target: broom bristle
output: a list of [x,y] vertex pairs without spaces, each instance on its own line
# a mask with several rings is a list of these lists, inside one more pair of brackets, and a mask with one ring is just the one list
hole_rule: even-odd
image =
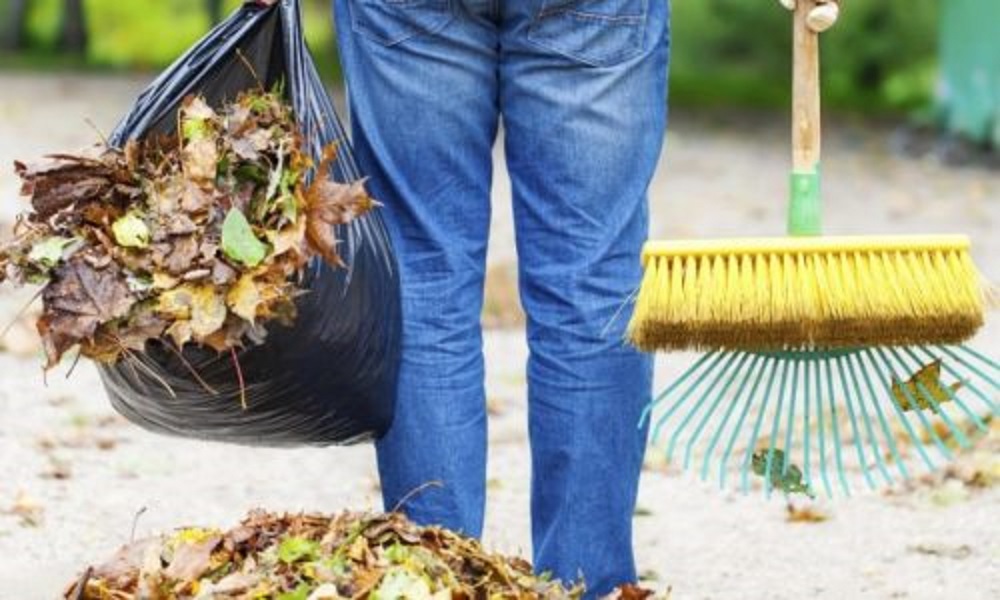
[[643,350],[778,350],[792,348],[844,348],[893,345],[954,344],[970,338],[984,323],[986,287],[969,254],[969,239],[963,236],[909,236],[905,237],[839,237],[758,239],[707,241],[650,242],[644,251],[645,273],[629,328],[630,341]]

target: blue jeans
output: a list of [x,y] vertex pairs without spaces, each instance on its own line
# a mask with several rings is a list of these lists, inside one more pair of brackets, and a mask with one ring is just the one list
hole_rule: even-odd
[[502,117],[506,156],[512,182],[521,301],[527,315],[529,432],[532,456],[532,533],[536,568],[568,581],[583,575],[592,593],[605,593],[618,584],[635,580],[631,525],[647,432],[636,427],[651,390],[651,360],[622,343],[628,314],[615,315],[640,283],[640,248],[648,233],[647,188],[657,163],[665,130],[669,8],[666,0],[334,0],[340,52],[348,88],[355,149],[374,196],[384,203],[401,266],[404,328],[397,414],[391,430],[376,446],[386,509],[391,509],[420,485],[437,480],[444,486],[420,491],[403,508],[417,522],[440,524],[478,537],[483,525],[487,447],[487,419],[480,317],[490,216],[491,152]]

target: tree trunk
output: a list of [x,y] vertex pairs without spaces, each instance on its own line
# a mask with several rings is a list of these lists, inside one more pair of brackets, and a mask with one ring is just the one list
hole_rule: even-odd
[[212,25],[218,24],[222,19],[222,0],[206,0],[206,5]]
[[87,47],[87,31],[85,13],[82,0],[64,0],[64,11],[59,43],[61,50],[74,54],[85,55]]
[[8,0],[8,5],[6,17],[6,25],[0,32],[0,48],[13,51],[22,50],[26,42],[25,36],[26,22],[28,4],[28,0]]

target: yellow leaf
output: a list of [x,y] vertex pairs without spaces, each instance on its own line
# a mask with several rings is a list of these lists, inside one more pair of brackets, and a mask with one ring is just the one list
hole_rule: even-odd
[[192,339],[192,329],[189,321],[185,320],[177,320],[166,329],[165,334],[170,337],[178,348],[182,347]]
[[[942,360],[938,359],[922,367],[904,383],[894,378],[892,385],[892,394],[898,406],[904,411],[921,410],[929,408],[937,412],[936,404],[942,404],[951,401],[952,395],[962,387],[961,381],[946,387],[941,381]],[[911,399],[916,402],[916,406],[912,404]]]
[[180,280],[172,276],[165,272],[160,272],[158,271],[153,273],[152,278],[152,284],[154,288],[167,290],[176,287]]
[[234,314],[253,324],[257,315],[257,311],[262,299],[260,292],[252,274],[246,273],[231,287],[227,294],[226,303]]
[[191,318],[193,303],[194,303],[192,286],[188,285],[184,285],[164,292],[160,295],[157,308],[158,311],[168,317],[176,319],[187,319]]
[[203,285],[194,288],[191,316],[191,325],[194,336],[199,339],[206,337],[220,329],[225,322],[227,315],[227,309],[222,297],[212,285]]

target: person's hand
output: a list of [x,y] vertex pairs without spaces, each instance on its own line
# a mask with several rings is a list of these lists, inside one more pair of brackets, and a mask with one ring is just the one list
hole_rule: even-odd
[[[819,33],[824,32],[835,24],[839,17],[840,11],[839,0],[816,0],[817,6],[807,15],[807,24],[814,32]],[[795,10],[797,4],[797,0],[778,0],[784,7],[790,10]]]

